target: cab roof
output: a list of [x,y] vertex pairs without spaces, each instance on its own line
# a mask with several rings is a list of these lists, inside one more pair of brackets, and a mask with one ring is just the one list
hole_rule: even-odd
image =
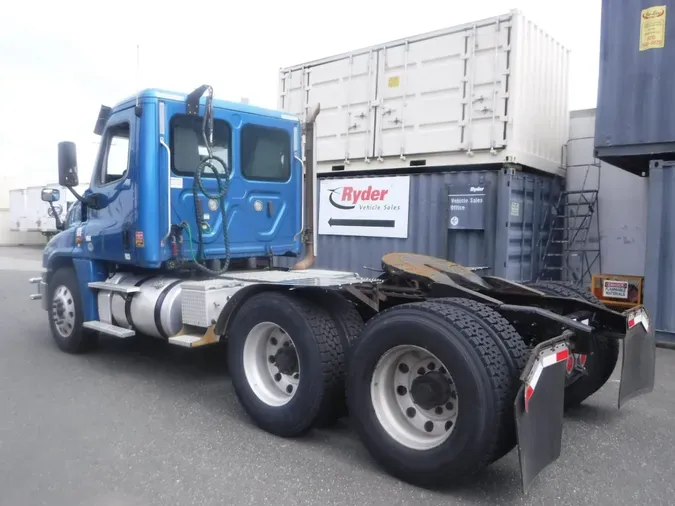
[[[172,101],[180,103],[185,103],[189,93],[152,88],[139,91],[138,95],[131,96],[118,103],[112,108],[113,112],[130,107],[135,104],[138,96],[138,101],[151,100],[159,100]],[[273,109],[269,109],[236,102],[213,98],[213,107],[216,109],[225,109],[263,116],[277,118],[299,122],[299,118],[295,115]],[[200,105],[205,104],[205,97],[200,98]]]

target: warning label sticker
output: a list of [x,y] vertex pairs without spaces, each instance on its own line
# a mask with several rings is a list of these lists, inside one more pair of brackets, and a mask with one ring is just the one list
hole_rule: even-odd
[[665,36],[666,32],[665,28],[666,20],[666,6],[656,6],[641,10],[640,25],[640,37],[639,50],[644,51],[650,49],[663,48],[665,44]]
[[625,281],[603,280],[602,285],[602,291],[603,297],[623,299],[628,299],[629,282]]

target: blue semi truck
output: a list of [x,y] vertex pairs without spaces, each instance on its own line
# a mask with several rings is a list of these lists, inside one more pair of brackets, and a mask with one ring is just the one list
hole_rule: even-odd
[[[462,480],[518,447],[523,488],[560,454],[563,410],[584,401],[606,383],[616,365],[620,346],[623,350],[619,404],[654,388],[655,334],[643,306],[621,314],[605,307],[587,290],[559,282],[521,284],[482,274],[449,261],[408,253],[389,253],[382,258],[382,274],[374,278],[312,268],[314,260],[314,122],[320,106],[309,111],[304,121],[281,112],[214,99],[211,86],[202,86],[187,94],[147,89],[113,107],[101,107],[94,130],[103,139],[88,189],[80,196],[75,144],[63,141],[58,148],[59,181],[78,199],[61,231],[45,246],[42,276],[29,280],[39,287],[32,299],[41,300],[56,345],[68,354],[92,350],[101,335],[126,339],[142,334],[190,348],[227,343],[229,372],[238,398],[251,418],[260,428],[282,437],[297,437],[316,427],[326,427],[348,414],[364,445],[385,470],[403,480],[425,486]],[[276,267],[275,257],[298,257],[293,269]],[[58,190],[44,189],[43,201],[55,201]]]

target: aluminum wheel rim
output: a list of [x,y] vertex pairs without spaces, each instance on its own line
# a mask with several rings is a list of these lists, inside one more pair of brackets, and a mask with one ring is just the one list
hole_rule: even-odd
[[[445,365],[433,354],[425,349],[410,345],[402,345],[389,350],[380,358],[373,372],[370,388],[372,405],[380,423],[389,436],[402,445],[415,450],[428,450],[437,447],[447,440],[454,430],[458,412],[458,397],[454,382]],[[411,387],[416,379],[434,371],[435,378],[440,378],[439,373],[448,381],[450,394],[446,403],[429,409],[425,409],[416,404],[411,393]]]
[[[256,396],[267,405],[277,407],[285,405],[294,397],[298,387],[300,374],[300,364],[294,343],[289,335],[279,326],[270,322],[261,322],[253,327],[247,335],[243,351],[243,358],[244,372],[249,385]],[[285,353],[287,361],[295,357],[297,365],[290,373],[287,367],[280,368],[277,357]]]
[[52,302],[52,317],[57,331],[60,336],[67,339],[72,333],[75,327],[75,312],[76,310],[72,294],[67,286],[61,285],[55,290]]

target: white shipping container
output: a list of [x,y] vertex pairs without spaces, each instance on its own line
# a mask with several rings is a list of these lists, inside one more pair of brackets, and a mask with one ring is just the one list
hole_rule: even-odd
[[316,125],[316,171],[393,169],[411,166],[442,166],[512,162],[559,175],[564,175],[561,155],[568,133],[568,50],[517,11],[508,14],[352,51],[280,70],[278,108],[303,118],[309,108],[318,102],[322,106]]

